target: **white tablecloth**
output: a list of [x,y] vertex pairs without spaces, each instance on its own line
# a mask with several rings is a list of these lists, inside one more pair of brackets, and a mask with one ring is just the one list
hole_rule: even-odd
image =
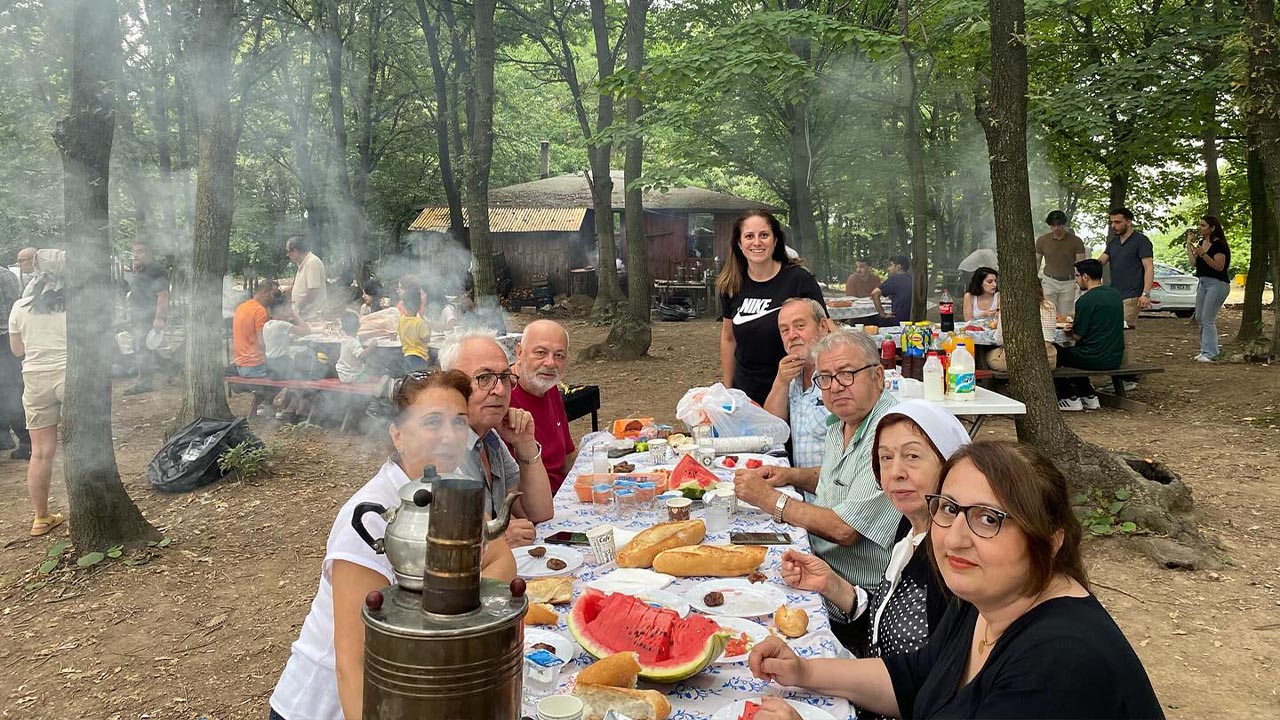
[[[738,664],[713,664],[694,677],[671,685],[660,685],[641,681],[640,687],[664,691],[673,707],[672,720],[705,720],[723,706],[737,699],[758,697],[764,694],[778,694],[823,708],[834,717],[843,719],[854,717],[849,703],[845,699],[820,696],[798,690],[790,691],[753,678],[745,662]],[[592,459],[591,444],[612,439],[604,432],[591,434],[583,438],[578,459],[555,499],[555,518],[537,527],[540,539],[559,531],[583,532],[605,522],[631,530],[641,530],[666,517],[650,513],[627,523],[604,518],[593,505],[579,502],[572,486],[579,473],[590,472]],[[810,617],[809,634],[789,643],[803,657],[835,657],[842,648],[831,631],[819,594],[790,588],[782,582],[779,569],[783,547],[773,546],[760,570],[768,576],[767,581],[786,593],[788,605],[803,607]],[[769,516],[741,503],[739,510],[731,519],[731,531],[766,532],[790,532],[796,548],[809,551],[807,532],[801,528],[773,523]],[[575,600],[588,582],[616,568],[613,564],[598,568],[589,548],[581,548],[586,560],[575,572]],[[578,671],[594,660],[579,648],[574,660],[561,676],[561,692],[569,692]],[[706,578],[679,578],[664,590],[680,595]],[[649,466],[647,454],[634,454],[612,462],[625,460],[634,464],[638,473]],[[707,544],[728,544],[728,532],[707,535]],[[561,613],[561,621],[556,631],[571,637],[566,625],[567,613]],[[715,470],[725,480],[732,480],[732,470]],[[750,618],[768,626],[772,623],[768,617]],[[694,510],[692,517],[701,517],[702,510]]]

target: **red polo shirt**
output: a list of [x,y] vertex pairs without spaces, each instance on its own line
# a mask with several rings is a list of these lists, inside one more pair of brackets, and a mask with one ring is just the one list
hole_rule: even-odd
[[535,425],[535,437],[542,447],[542,459],[549,478],[552,495],[558,491],[565,478],[564,459],[576,449],[569,430],[569,423],[561,394],[558,387],[554,387],[541,397],[534,396],[517,384],[511,394],[510,406],[528,411],[533,417]]

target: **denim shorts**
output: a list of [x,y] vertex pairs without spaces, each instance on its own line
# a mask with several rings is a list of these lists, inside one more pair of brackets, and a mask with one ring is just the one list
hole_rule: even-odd
[[268,378],[268,368],[266,363],[254,366],[237,366],[237,372],[239,376],[249,378],[258,378],[263,379]]

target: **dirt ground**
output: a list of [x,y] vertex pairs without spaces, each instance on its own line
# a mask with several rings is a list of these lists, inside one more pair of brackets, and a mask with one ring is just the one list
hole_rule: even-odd
[[[37,568],[65,530],[37,540],[26,540],[30,514],[24,483],[25,462],[0,460],[0,566],[0,717],[26,719],[265,718],[270,694],[315,592],[325,541],[338,506],[375,471],[385,452],[381,439],[282,431],[272,422],[254,420],[254,428],[278,449],[268,476],[251,481],[218,483],[198,492],[175,496],[155,494],[146,483],[145,464],[156,451],[180,401],[172,385],[146,397],[114,399],[118,463],[127,488],[148,517],[172,542],[166,549],[125,554],[135,565],[112,559],[87,570],[56,569],[39,588]],[[1152,455],[1182,474],[1192,489],[1203,532],[1218,538],[1227,564],[1221,571],[1175,572],[1158,567],[1120,540],[1090,540],[1085,552],[1095,591],[1136,647],[1170,718],[1274,718],[1280,715],[1280,418],[1280,371],[1276,367],[1195,364],[1195,332],[1186,319],[1144,318],[1137,336],[1137,358],[1162,363],[1168,372],[1150,377],[1133,396],[1149,407],[1141,412],[1097,411],[1070,415],[1068,422],[1081,436],[1111,448]],[[705,322],[656,325],[651,359],[628,363],[571,364],[570,381],[602,386],[601,422],[635,413],[673,420],[675,404],[686,388],[718,380],[717,324]],[[605,329],[569,321],[575,347],[603,338]],[[1012,423],[996,419],[985,426],[982,437],[1012,437]],[[54,506],[66,507],[60,468],[55,471]],[[1222,321],[1224,333],[1234,334],[1240,313],[1229,308]],[[575,437],[590,431],[589,419],[573,423]],[[233,406],[244,413],[248,400],[240,396]]]

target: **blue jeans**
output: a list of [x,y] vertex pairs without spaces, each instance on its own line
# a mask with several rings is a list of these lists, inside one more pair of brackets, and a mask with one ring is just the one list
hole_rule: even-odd
[[257,366],[237,366],[237,373],[242,377],[264,379],[268,378],[268,368],[265,363]]
[[404,365],[406,372],[419,371],[425,371],[430,369],[429,363],[421,357],[414,355],[404,355]]
[[1199,277],[1194,316],[1200,327],[1200,352],[1211,358],[1216,358],[1219,353],[1219,347],[1217,321],[1218,315],[1230,291],[1229,283],[1211,277]]

